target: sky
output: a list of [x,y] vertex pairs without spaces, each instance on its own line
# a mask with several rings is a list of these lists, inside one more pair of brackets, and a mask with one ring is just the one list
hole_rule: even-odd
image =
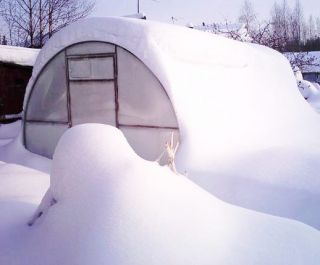
[[[196,25],[202,22],[210,23],[211,22],[216,22],[235,21],[239,15],[244,0],[188,0],[140,0],[140,11],[146,14],[148,19],[166,22],[170,23],[185,24],[191,23]],[[96,0],[96,6],[91,16],[119,16],[137,13],[137,0]],[[320,0],[300,0],[306,19],[311,14],[315,17],[320,17]],[[269,17],[270,11],[275,0],[264,0],[254,1],[252,0],[253,5],[260,18],[265,18]],[[287,0],[288,4],[292,7],[294,6],[296,0]],[[283,0],[278,0],[279,4]]]

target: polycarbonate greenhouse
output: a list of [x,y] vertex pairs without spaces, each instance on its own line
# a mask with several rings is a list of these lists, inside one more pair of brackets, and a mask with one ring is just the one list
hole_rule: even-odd
[[[86,123],[100,123],[112,125],[120,129],[136,152],[142,157],[149,160],[156,160],[164,151],[166,142],[170,140],[172,132],[176,142],[178,135],[178,122],[172,104],[166,91],[158,79],[144,63],[128,50],[114,43],[101,40],[92,41],[89,36],[88,40],[83,40],[64,47],[47,61],[31,83],[25,109],[24,126],[24,142],[27,149],[34,153],[51,158],[58,140],[67,129],[73,126]],[[50,42],[44,47],[42,53],[46,53],[47,45],[50,50]]]
[[46,44],[38,56],[26,92],[24,104],[23,140],[26,148],[32,152],[48,157],[52,157],[56,144],[63,133],[70,127],[84,123],[105,123],[119,128],[138,155],[148,160],[155,160],[164,152],[166,142],[170,141],[173,132],[175,143],[179,140],[179,148],[175,157],[177,166],[180,172],[190,172],[190,167],[207,168],[213,164],[222,165],[226,158],[233,159],[241,149],[252,153],[274,146],[281,146],[304,142],[303,131],[308,135],[312,133],[318,137],[315,129],[311,133],[307,126],[301,126],[301,121],[307,122],[306,115],[311,122],[317,123],[318,115],[312,111],[296,88],[296,82],[288,60],[282,55],[266,47],[239,42],[212,34],[185,27],[131,18],[90,18],[73,24],[56,33]]

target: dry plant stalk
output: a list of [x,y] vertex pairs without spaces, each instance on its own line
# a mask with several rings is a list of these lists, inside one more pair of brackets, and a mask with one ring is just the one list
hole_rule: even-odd
[[167,164],[172,171],[177,174],[178,174],[175,164],[175,157],[177,150],[179,146],[179,142],[176,143],[176,145],[174,145],[174,132],[172,132],[170,141],[165,143],[165,149],[162,154],[161,154],[157,160],[158,163],[164,155],[166,153],[168,157],[168,159]]

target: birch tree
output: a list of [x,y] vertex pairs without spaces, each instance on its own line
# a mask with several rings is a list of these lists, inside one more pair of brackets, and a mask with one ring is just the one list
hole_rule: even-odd
[[42,47],[47,39],[51,37],[55,32],[73,22],[85,17],[90,14],[95,4],[94,0],[2,0],[0,3],[0,13],[8,27],[10,42],[12,44],[30,47]]

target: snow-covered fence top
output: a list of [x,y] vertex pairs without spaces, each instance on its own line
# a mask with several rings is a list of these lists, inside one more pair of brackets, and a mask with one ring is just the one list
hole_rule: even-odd
[[34,49],[21,47],[2,45],[0,45],[0,62],[11,63],[19,65],[28,66],[33,66],[40,50],[38,49]]
[[309,142],[319,142],[320,128],[320,118],[304,100],[297,88],[295,78],[288,61],[283,55],[266,47],[238,42],[216,35],[178,26],[128,18],[90,18],[73,24],[58,32],[45,46],[41,51],[34,66],[32,77],[29,82],[25,99],[25,105],[31,88],[43,67],[60,51],[73,44],[89,41],[99,41],[113,43],[126,49],[144,62],[160,81],[172,101],[178,120],[181,138],[181,143],[177,155],[179,170],[187,170],[191,167],[204,169],[209,165],[219,163],[225,157],[230,158],[243,153],[266,149],[276,146],[302,146]]

